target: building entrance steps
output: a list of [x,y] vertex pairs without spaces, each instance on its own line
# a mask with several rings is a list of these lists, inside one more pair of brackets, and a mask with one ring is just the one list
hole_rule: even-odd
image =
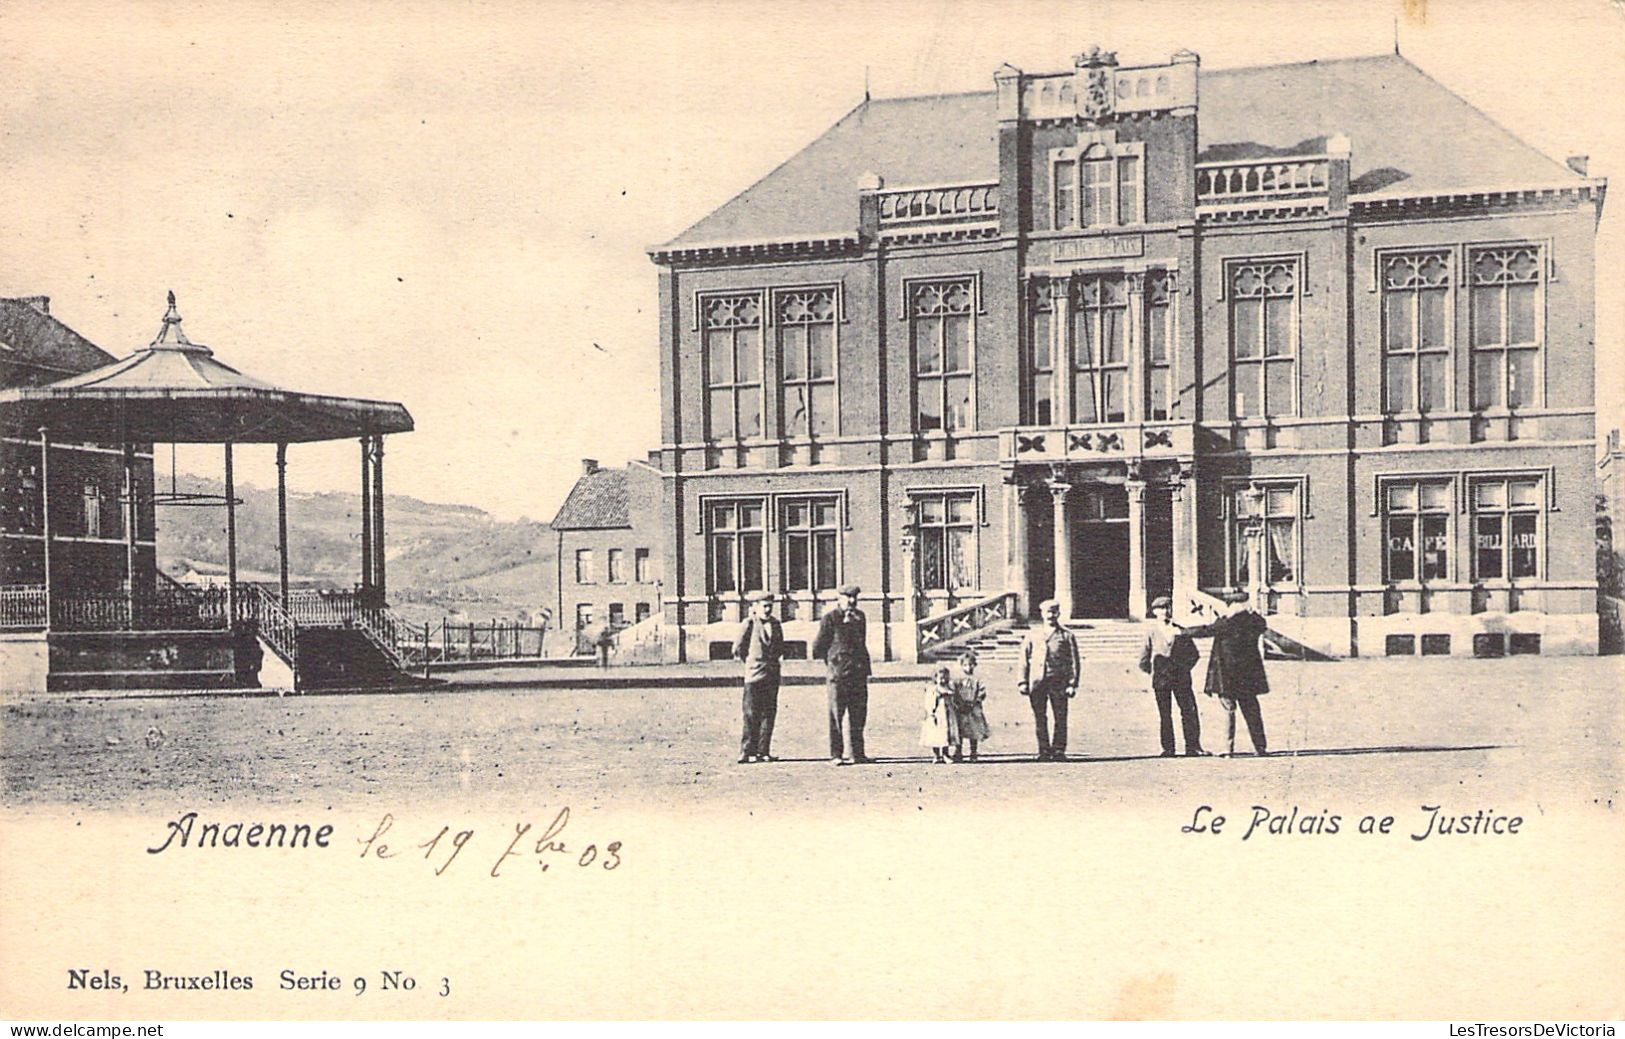
[[[1067,626],[1077,637],[1081,656],[1087,661],[1136,664],[1145,636],[1146,627],[1143,621],[1124,619],[1089,619],[1068,621]],[[963,648],[975,650],[980,662],[1015,663],[1019,662],[1022,643],[1028,632],[1041,625],[1031,624],[1003,629],[970,641]]]

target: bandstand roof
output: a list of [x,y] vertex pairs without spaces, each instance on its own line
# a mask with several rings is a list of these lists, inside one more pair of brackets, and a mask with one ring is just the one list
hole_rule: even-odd
[[249,376],[217,360],[209,348],[189,341],[183,332],[172,292],[162,328],[152,344],[108,365],[43,386],[24,386],[0,391],[0,429],[32,436],[45,427],[55,438],[120,443],[300,443],[411,431],[415,427],[408,411],[400,403],[288,391]]

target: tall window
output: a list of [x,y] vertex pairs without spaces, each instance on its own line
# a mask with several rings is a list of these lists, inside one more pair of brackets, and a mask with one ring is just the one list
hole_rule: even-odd
[[1288,416],[1295,413],[1298,271],[1292,261],[1236,264],[1230,270],[1233,412],[1235,418]]
[[835,588],[839,582],[837,502],[834,498],[786,499],[782,504],[781,534],[783,546],[784,572],[784,591],[819,591]]
[[625,582],[624,563],[624,549],[612,548],[607,551],[607,582],[612,583],[621,583]]
[[924,283],[913,288],[911,307],[918,431],[961,430],[970,427],[973,360],[973,292],[969,282]]
[[1027,423],[1037,425],[1048,425],[1055,420],[1054,401],[1054,306],[1052,298],[1052,282],[1034,282],[1031,295],[1027,374],[1028,380]]
[[83,490],[83,507],[85,536],[91,538],[101,538],[102,499],[100,486],[93,482],[85,482]]
[[1474,250],[1470,262],[1471,277],[1472,407],[1479,408],[1534,406],[1540,399],[1537,377],[1541,338],[1540,303],[1541,263],[1539,249],[1534,246],[1511,246]]
[[975,534],[975,498],[973,494],[948,493],[918,496],[915,500],[917,529],[916,551],[919,589],[926,591],[952,591],[976,587],[978,581]]
[[634,553],[634,580],[638,583],[648,583],[653,580],[650,565],[650,550],[646,548],[635,548]]
[[1058,230],[1076,226],[1078,213],[1077,204],[1077,162],[1071,158],[1055,161],[1053,168],[1054,193],[1053,208],[1053,227]]
[[836,428],[835,333],[835,302],[833,289],[787,291],[778,297],[778,328],[782,382],[783,434],[792,437],[833,434]]
[[[1262,556],[1265,561],[1265,585],[1296,582],[1299,571],[1297,523],[1299,519],[1298,484],[1259,484],[1265,495],[1261,503],[1263,530]],[[1240,487],[1233,491],[1231,503],[1232,528],[1232,586],[1245,587],[1250,583],[1250,558],[1247,531],[1254,521],[1248,517],[1248,488]]]
[[760,498],[711,502],[707,510],[707,560],[711,592],[745,592],[765,590],[764,550],[765,546],[765,508]]
[[1143,223],[1143,162],[1136,145],[1116,146],[1097,141],[1078,153],[1068,152],[1052,161],[1052,226],[1056,229],[1104,227]]
[[1084,277],[1079,280],[1073,315],[1073,350],[1074,380],[1072,421],[1083,423],[1123,421],[1125,408],[1128,366],[1125,338],[1127,311],[1127,291],[1122,275]]
[[596,582],[593,572],[594,560],[594,553],[592,549],[577,549],[575,555],[575,581],[579,584],[591,584]]
[[1384,346],[1383,397],[1385,413],[1438,411],[1447,407],[1448,361],[1451,342],[1449,331],[1450,253],[1441,251],[1388,256],[1383,265],[1383,342]]
[[1385,483],[1384,552],[1386,581],[1392,582],[1448,580],[1450,535],[1451,491],[1449,482],[1405,481]]
[[1174,417],[1172,321],[1174,276],[1167,272],[1155,271],[1147,274],[1145,294],[1146,315],[1145,332],[1145,415],[1152,420],[1165,420]]
[[1478,580],[1494,580],[1538,577],[1540,568],[1541,483],[1538,478],[1479,479],[1473,482],[1474,578]]
[[709,298],[703,302],[704,320],[706,407],[706,433],[709,440],[748,439],[762,434],[761,339],[761,309],[758,297],[752,294]]
[[592,604],[580,603],[576,605],[576,631],[584,631],[592,625],[594,616]]

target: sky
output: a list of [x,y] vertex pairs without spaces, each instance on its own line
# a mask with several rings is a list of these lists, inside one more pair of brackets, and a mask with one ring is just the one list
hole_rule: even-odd
[[[1158,61],[1186,47],[1217,68],[1389,52],[1397,27],[1404,56],[1553,158],[1586,152],[1595,176],[1625,171],[1625,4],[1613,1],[1324,3],[932,2],[410,3],[7,3],[0,15],[0,295],[49,295],[53,313],[118,357],[147,344],[160,326],[166,290],[176,291],[188,334],[234,367],[292,389],[401,400],[418,429],[387,442],[389,492],[481,507],[504,519],[550,519],[588,456],[616,465],[658,446],[656,269],[645,255],[780,164],[862,100],[866,76],[875,97],[987,89],[1002,62],[1035,71],[1067,68],[1071,55],[1097,42],[1132,62]],[[1599,426],[1625,421],[1625,297],[1604,274],[1598,294]],[[294,491],[356,490],[359,448],[337,443],[290,448],[289,483]],[[1625,198],[1611,198],[1598,233],[1598,272],[1625,270]],[[270,448],[239,448],[238,479],[265,486],[275,482]],[[219,476],[219,448],[182,448],[181,471]]]

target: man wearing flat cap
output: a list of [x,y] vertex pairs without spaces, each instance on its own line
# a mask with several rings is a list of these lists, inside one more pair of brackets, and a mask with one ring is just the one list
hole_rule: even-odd
[[863,732],[866,721],[868,697],[867,680],[872,670],[867,644],[868,625],[865,615],[857,606],[861,588],[850,584],[839,589],[840,605],[823,616],[812,647],[812,657],[825,660],[828,692],[830,757],[833,764],[852,764],[866,761]]
[[[1069,700],[1075,696],[1081,670],[1081,657],[1076,638],[1062,622],[1059,602],[1052,599],[1041,604],[1040,611],[1044,623],[1030,632],[1023,641],[1018,692],[1028,697],[1034,717],[1038,761],[1064,761],[1067,757],[1067,725]],[[1049,724],[1051,714],[1054,720],[1053,734]]]
[[734,656],[744,663],[744,685],[742,703],[742,731],[739,764],[777,761],[771,754],[771,744],[780,684],[783,647],[782,625],[772,616],[773,598],[769,592],[760,591],[750,595],[751,609],[734,646]]
[[1148,675],[1159,713],[1162,757],[1173,757],[1176,752],[1171,700],[1178,703],[1186,756],[1207,756],[1201,745],[1199,715],[1192,688],[1191,671],[1199,659],[1199,653],[1190,637],[1172,621],[1172,599],[1166,596],[1158,596],[1151,604],[1151,621],[1139,662],[1140,670]]
[[1257,697],[1269,691],[1260,641],[1269,627],[1263,617],[1251,608],[1246,591],[1233,591],[1224,596],[1230,605],[1228,613],[1209,624],[1186,629],[1185,634],[1192,638],[1212,637],[1213,641],[1204,691],[1206,695],[1217,696],[1227,712],[1228,757],[1235,754],[1235,713],[1240,708],[1256,753],[1260,757],[1267,754],[1266,735]]

